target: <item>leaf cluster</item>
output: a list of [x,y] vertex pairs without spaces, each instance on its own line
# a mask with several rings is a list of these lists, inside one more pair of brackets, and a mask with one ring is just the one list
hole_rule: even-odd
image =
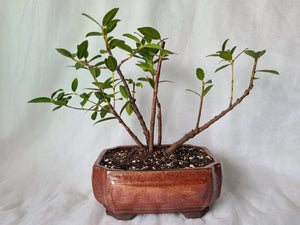
[[[133,111],[128,92],[120,79],[115,79],[114,74],[123,62],[128,60],[133,57],[139,61],[135,64],[144,71],[149,73],[149,75],[137,77],[135,82],[131,79],[126,79],[127,84],[134,95],[137,87],[143,88],[143,82],[147,83],[154,89],[154,77],[156,73],[156,65],[161,54],[163,60],[167,60],[168,55],[173,54],[172,52],[164,49],[159,45],[162,40],[160,34],[155,28],[149,27],[141,27],[133,34],[127,33],[123,34],[123,37],[134,42],[134,46],[130,46],[125,40],[114,38],[111,34],[121,20],[115,18],[119,9],[115,8],[105,14],[101,23],[89,15],[84,12],[82,15],[97,24],[98,30],[87,33],[85,38],[96,37],[101,37],[104,41],[104,48],[100,49],[98,54],[94,56],[90,56],[89,51],[89,41],[86,39],[77,45],[76,51],[72,52],[64,48],[56,48],[57,52],[75,62],[73,67],[77,70],[82,69],[88,70],[93,79],[92,83],[93,87],[85,88],[90,92],[77,93],[79,82],[78,78],[73,79],[71,86],[72,93],[67,94],[61,89],[54,91],[50,98],[46,97],[39,97],[28,102],[33,103],[51,103],[59,106],[53,108],[56,110],[64,106],[76,109],[91,111],[91,117],[94,121],[99,115],[101,119],[99,122],[105,121],[107,114],[111,113],[111,106],[116,101],[124,101],[119,113],[120,117],[125,109],[129,116]],[[128,58],[118,62],[116,58],[110,52],[116,49],[127,52]],[[74,107],[67,105],[73,96],[81,97],[80,107]],[[102,80],[102,70],[107,70],[111,72],[112,76],[106,80]]]
[[[129,116],[134,112],[136,113],[135,96],[137,87],[143,88],[145,83],[152,88],[156,88],[160,72],[159,67],[161,60],[168,60],[170,55],[174,54],[173,52],[164,48],[164,40],[158,30],[152,27],[139,27],[136,32],[123,34],[124,40],[120,38],[116,38],[111,35],[121,20],[115,18],[119,9],[115,8],[105,14],[101,22],[84,13],[82,15],[92,21],[97,25],[97,29],[86,34],[84,40],[72,51],[62,48],[56,48],[57,52],[71,60],[76,70],[82,69],[87,70],[92,80],[91,85],[82,92],[78,91],[80,84],[78,77],[72,79],[69,92],[59,89],[53,92],[50,97],[40,97],[30,100],[29,103],[47,103],[54,104],[53,111],[64,107],[90,112],[91,119],[98,123],[113,119],[117,119],[122,123],[121,116],[125,110]],[[236,54],[237,45],[229,49],[227,46],[229,39],[226,39],[223,43],[220,50],[215,53],[207,56],[213,57],[217,57],[223,64],[214,71],[217,72],[226,68],[231,65],[233,70],[233,65],[239,56],[244,54],[254,59],[254,66],[251,79],[257,79],[254,75],[259,72],[270,73],[278,75],[277,71],[264,69],[260,70],[256,70],[256,63],[266,52],[266,50],[256,51],[246,49]],[[200,91],[196,91],[189,89],[185,90],[195,94],[200,97],[202,108],[203,99],[212,88],[213,86],[211,79],[206,79],[206,75],[203,69],[199,67],[196,70],[196,76],[202,87]],[[142,74],[133,79],[123,76],[121,69],[122,64],[131,59],[136,59],[136,64],[141,70]],[[90,56],[88,38],[92,37],[101,38],[104,44],[94,56]],[[120,60],[114,57],[114,51],[124,51],[128,56],[127,58]],[[77,107],[70,105],[71,99],[76,97],[80,99],[80,105]],[[120,104],[120,110],[116,110],[116,102]],[[197,125],[197,130],[201,113],[200,109]],[[157,99],[153,98],[154,106]],[[232,74],[232,89],[233,87],[233,72]],[[171,82],[163,80],[158,82]]]
[[187,89],[185,90],[193,93],[197,95],[202,99],[203,99],[205,95],[209,92],[212,87],[213,87],[212,80],[210,80],[204,81],[205,75],[204,70],[201,68],[197,68],[196,71],[196,77],[201,81],[202,87],[201,93],[198,92],[190,89]]

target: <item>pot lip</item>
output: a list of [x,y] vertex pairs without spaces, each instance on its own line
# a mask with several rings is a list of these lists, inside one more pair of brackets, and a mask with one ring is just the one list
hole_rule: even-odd
[[[200,148],[204,149],[204,150],[214,161],[211,163],[207,165],[202,167],[186,168],[171,169],[161,170],[156,170],[152,171],[152,170],[147,171],[141,170],[129,170],[113,169],[109,169],[105,167],[100,165],[100,162],[106,152],[109,151],[120,148],[130,148],[139,147],[136,145],[122,145],[109,148],[102,150],[94,164],[94,167],[99,167],[107,171],[117,171],[122,172],[120,171],[127,172],[136,172],[134,173],[141,172],[160,172],[169,171],[167,172],[173,171],[177,171],[196,170],[210,168],[216,165],[216,164],[220,164],[218,160],[215,157],[206,147],[202,146],[197,146],[189,144],[184,144],[183,146],[189,147]],[[160,146],[170,146],[170,144],[164,144]]]

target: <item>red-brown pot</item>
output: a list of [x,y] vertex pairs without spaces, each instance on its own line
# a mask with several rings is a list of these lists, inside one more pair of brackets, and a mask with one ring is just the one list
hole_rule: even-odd
[[[100,162],[105,153],[114,149],[135,147],[137,146],[122,146],[104,150],[100,154],[93,167],[92,181],[95,198],[106,208],[107,214],[113,216],[118,219],[127,220],[132,219],[136,214],[155,213],[183,213],[186,218],[197,218],[201,217],[208,211],[208,207],[219,197],[221,189],[222,174],[221,173],[221,166],[218,161],[206,148],[202,147],[211,158],[213,158],[214,162],[204,167],[189,168],[158,171],[132,171],[108,169],[100,165]],[[184,145],[188,147],[195,147],[197,146]]]

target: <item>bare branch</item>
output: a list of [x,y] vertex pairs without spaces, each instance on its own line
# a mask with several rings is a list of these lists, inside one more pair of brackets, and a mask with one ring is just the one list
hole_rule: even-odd
[[[157,69],[155,77],[155,86],[153,92],[152,110],[151,114],[150,127],[149,145],[149,153],[153,152],[154,140],[154,131],[155,119],[156,109],[157,99],[158,87],[160,75],[162,60],[162,55],[160,54],[158,62]],[[163,40],[161,43],[162,50],[164,47],[165,43]]]
[[204,86],[204,82],[202,79],[202,90],[201,94],[202,92],[200,99],[200,106],[199,110],[198,115],[196,126],[196,130],[199,126],[201,115],[203,102],[203,98]]
[[253,87],[253,80],[256,70],[257,63],[257,59],[255,59],[253,67],[253,69],[249,85],[247,89],[245,91],[243,95],[239,98],[231,105],[216,116],[206,123],[200,127],[192,130],[187,133],[180,139],[171,145],[166,151],[166,153],[169,153],[175,150],[175,149],[183,144],[190,139],[194,137],[198,134],[203,131],[209,127],[218,120],[224,116],[229,112],[242,101],[245,97],[249,95],[250,92]]
[[162,138],[162,120],[161,109],[161,105],[158,99],[158,97],[156,101],[158,112],[157,112],[158,128],[158,136],[157,143],[158,147],[161,146]]

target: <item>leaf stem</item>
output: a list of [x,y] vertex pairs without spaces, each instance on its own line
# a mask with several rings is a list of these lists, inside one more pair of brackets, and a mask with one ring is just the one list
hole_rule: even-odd
[[78,60],[74,59],[76,58],[71,58],[72,60],[84,66],[87,66],[88,68],[99,69],[107,69],[107,67],[99,67],[93,66],[87,63],[83,63],[82,61]]
[[68,108],[74,109],[76,110],[89,111],[100,112],[102,111],[94,109],[80,108],[67,105],[62,105]]
[[115,85],[114,72],[112,72],[113,88],[113,102],[114,100],[113,104],[113,108],[115,108],[115,100],[116,102],[115,93]]

